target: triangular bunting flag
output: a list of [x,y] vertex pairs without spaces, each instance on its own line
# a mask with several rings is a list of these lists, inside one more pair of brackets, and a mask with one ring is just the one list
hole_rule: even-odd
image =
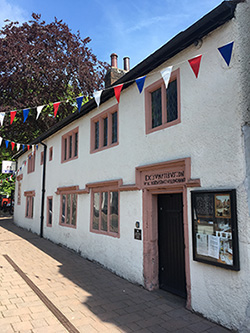
[[32,145],[32,155],[34,153],[35,149],[35,145]]
[[197,79],[199,72],[200,64],[202,55],[198,55],[200,56],[197,56],[189,60],[188,61]]
[[54,119],[56,117],[58,110],[59,106],[61,102],[56,102],[58,103],[53,103],[54,109]]
[[115,96],[117,100],[117,101],[119,104],[120,94],[123,87],[123,84],[121,84],[116,86],[115,85],[114,90]]
[[43,106],[38,106],[37,109],[37,113],[36,120],[37,120],[41,112],[45,105],[41,105]]
[[20,143],[17,143],[17,151],[19,151],[20,147]]
[[135,80],[139,91],[141,93],[143,89],[145,81],[146,76],[139,78]]
[[0,139],[0,146],[1,146],[3,138],[1,136]]
[[38,150],[38,143],[36,146],[36,150]]
[[26,121],[30,110],[28,109],[23,109],[23,115],[24,119],[23,123],[25,123],[25,121]]
[[8,140],[5,140],[6,148],[8,148],[9,142]]
[[168,66],[170,67],[166,67],[163,71],[162,69],[161,74],[163,78],[165,85],[165,86],[167,90],[168,86],[172,70],[172,67],[174,66]]
[[4,116],[5,118],[5,113],[0,113],[0,122],[1,126],[3,126]]
[[29,150],[30,149],[30,145],[27,145],[27,149]]
[[23,143],[22,146],[23,152],[25,148],[25,145]]
[[81,107],[83,99],[83,96],[79,96],[81,97],[77,97],[76,99],[78,107],[78,111],[80,112]]
[[234,42],[232,42],[219,48],[218,49],[223,58],[227,64],[229,66],[231,59],[233,46]]
[[16,115],[17,111],[10,111],[10,118],[11,116],[10,124],[12,124]]
[[12,150],[13,151],[15,146],[15,142],[11,142]]
[[99,107],[101,99],[101,95],[103,91],[104,90],[99,90],[101,91],[95,91],[93,94],[94,97],[97,105]]

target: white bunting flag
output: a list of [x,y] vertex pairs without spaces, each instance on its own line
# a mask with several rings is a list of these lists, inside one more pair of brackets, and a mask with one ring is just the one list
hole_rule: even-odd
[[103,90],[99,90],[101,91],[95,91],[93,94],[94,97],[97,105],[99,108],[101,96]]
[[20,143],[17,143],[17,151],[19,151],[20,147]]
[[1,146],[3,138],[1,136],[0,139],[0,146]]
[[32,156],[34,153],[35,149],[35,145],[32,145]]
[[1,126],[3,126],[4,116],[5,118],[5,113],[0,113],[0,122]]
[[171,75],[172,69],[173,66],[168,66],[170,67],[166,67],[163,71],[162,69],[161,74],[163,78],[165,85],[166,89],[167,89],[169,81]]
[[36,120],[37,120],[41,112],[45,105],[41,105],[43,106],[38,106],[37,109],[37,113]]

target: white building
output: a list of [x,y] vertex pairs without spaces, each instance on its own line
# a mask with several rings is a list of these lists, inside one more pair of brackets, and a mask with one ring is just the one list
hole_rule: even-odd
[[[80,113],[75,112],[32,143],[38,145],[38,150],[32,155],[30,150],[19,153],[17,157],[19,173],[17,177],[14,219],[15,223],[53,241],[73,249],[85,257],[98,262],[119,275],[150,290],[160,288],[179,294],[187,299],[187,307],[224,326],[248,332],[250,325],[250,184],[249,43],[249,1],[224,1],[216,8],[186,30],[175,37],[119,79],[115,85],[124,83],[118,104],[112,88],[103,91],[99,109],[94,99],[83,106]],[[230,62],[226,62],[218,48],[225,46],[234,41]],[[169,66],[173,66],[167,91],[160,72]],[[202,54],[199,73],[194,73],[188,61]],[[140,94],[135,80],[146,75],[144,87]],[[43,164],[44,150],[48,152]]]

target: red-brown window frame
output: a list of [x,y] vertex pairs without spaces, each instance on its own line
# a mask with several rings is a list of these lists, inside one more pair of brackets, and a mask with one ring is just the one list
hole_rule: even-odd
[[[59,221],[59,225],[77,229],[77,208],[78,200],[79,186],[68,186],[70,187],[65,187],[57,188],[57,192],[55,193],[60,195],[60,210]],[[61,218],[62,217],[63,195],[68,195],[73,196],[71,195],[76,194],[76,202],[75,225],[72,224],[72,196],[71,198],[70,217],[70,223],[68,224],[65,222],[66,223],[62,223]],[[67,207],[66,206],[65,211],[67,211]],[[65,218],[65,221],[67,220],[66,216]]]
[[53,157],[53,146],[49,148],[49,161],[52,161]]
[[[47,224],[46,222],[47,227],[52,227],[53,219],[53,196],[48,196],[47,199]],[[52,218],[51,225],[49,222],[49,214],[50,216],[49,207],[49,200],[52,200]]]
[[[90,149],[90,153],[94,153],[106,149],[113,147],[119,144],[119,121],[118,104],[117,104],[99,114],[91,119],[91,128]],[[115,114],[113,113],[117,113],[117,141],[113,143],[112,142],[112,114]],[[99,147],[95,149],[95,125],[98,121],[99,123]],[[104,145],[104,119],[108,118],[108,132],[107,145]]]
[[[79,127],[76,127],[76,128],[68,132],[62,136],[61,145],[61,163],[63,163],[74,160],[78,158],[79,150]],[[70,153],[70,146],[69,144],[70,138],[72,135],[72,155],[73,156],[69,157]],[[74,153],[75,147],[75,141],[76,133],[78,138],[77,143],[77,152],[76,156]],[[65,156],[65,140],[67,140],[67,144],[66,157]]]
[[[148,134],[168,127],[176,125],[181,122],[181,118],[180,95],[180,69],[176,69],[178,70],[173,71],[170,78],[170,82],[177,80],[177,106],[178,116],[176,120],[169,122],[167,122],[166,105],[166,87],[163,79],[161,79],[155,82],[149,86],[145,88],[145,108],[146,134]],[[162,125],[152,128],[152,112],[151,93],[159,89],[160,88],[161,88],[162,106],[161,105],[162,113]]]
[[35,150],[34,152],[28,155],[28,164],[27,173],[31,173],[35,171]]
[[[34,215],[34,201],[35,191],[26,191],[25,190],[24,195],[26,198],[25,213],[25,217],[31,219],[33,219]],[[29,205],[28,210],[28,214],[27,211],[27,206]]]

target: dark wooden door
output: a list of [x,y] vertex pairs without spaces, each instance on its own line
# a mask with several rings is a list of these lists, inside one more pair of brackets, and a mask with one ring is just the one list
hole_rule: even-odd
[[184,252],[185,248],[184,243],[183,214],[183,202],[181,193],[175,194],[164,194],[158,195],[158,235],[159,257],[159,286],[160,288],[186,298],[186,287],[185,264],[185,257]]

